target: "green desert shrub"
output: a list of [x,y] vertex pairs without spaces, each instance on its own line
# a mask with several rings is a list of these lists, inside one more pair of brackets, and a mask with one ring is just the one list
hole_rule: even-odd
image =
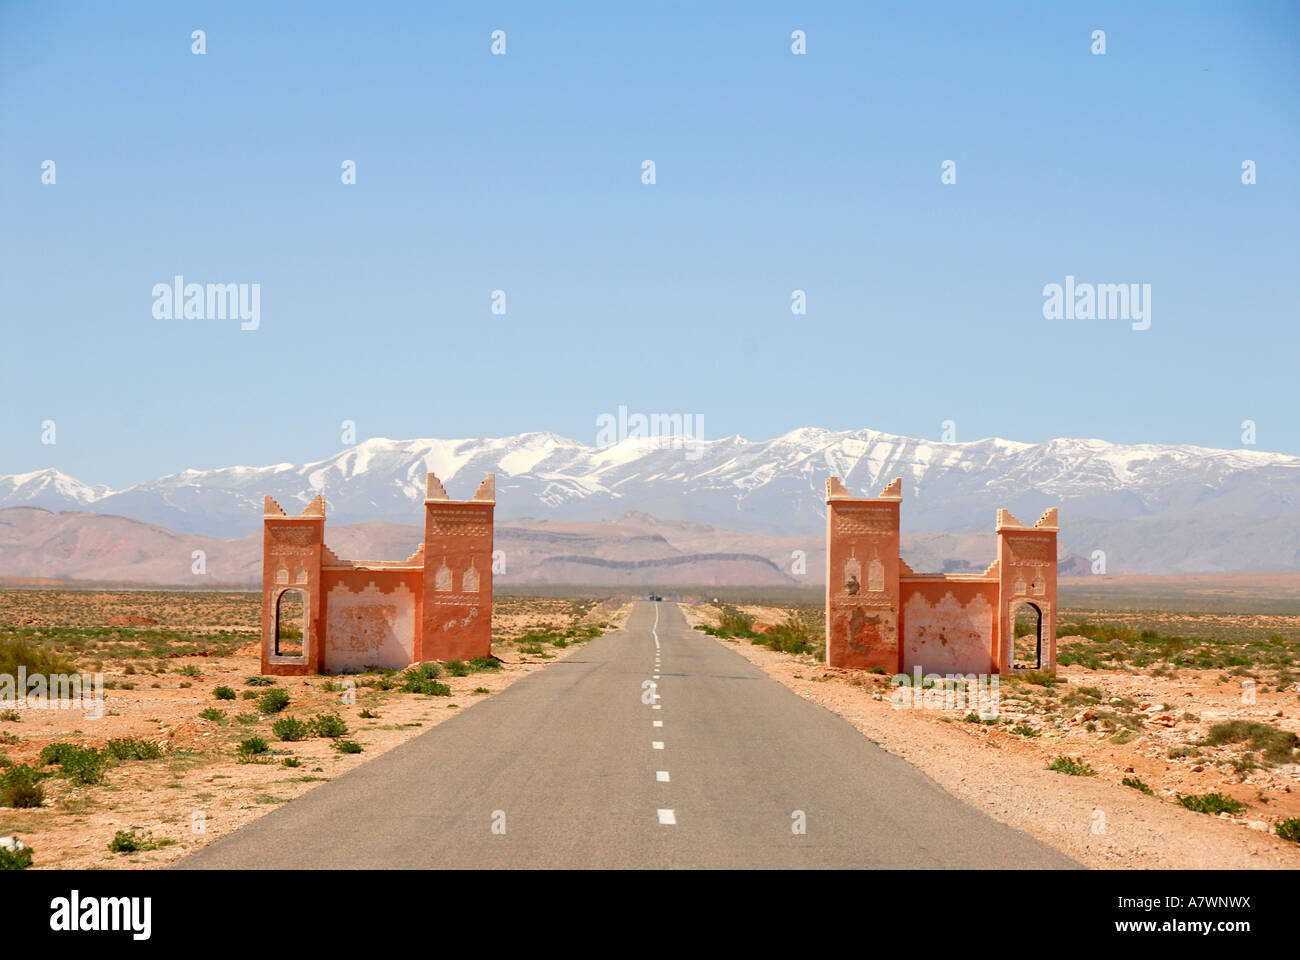
[[295,742],[307,739],[310,734],[310,729],[308,724],[294,717],[280,717],[272,725],[272,731],[279,740],[289,742]]
[[1085,760],[1064,756],[1059,756],[1049,765],[1048,769],[1074,776],[1092,776],[1097,773]]
[[105,748],[106,752],[114,758],[120,760],[149,760],[161,758],[163,752],[160,745],[148,740],[129,738],[109,739]]
[[117,831],[107,848],[114,853],[126,853],[135,852],[141,849],[141,842],[134,829],[129,831]]
[[40,674],[45,675],[74,673],[74,667],[70,662],[41,646],[32,644],[24,639],[0,640],[0,675],[18,676],[19,668],[24,668],[28,675]]
[[0,807],[19,808],[36,808],[42,805],[45,795],[40,781],[47,775],[25,764],[8,767],[0,777]]
[[1261,723],[1242,720],[1230,720],[1211,725],[1206,742],[1215,745],[1223,745],[1231,743],[1247,743],[1251,750],[1261,753],[1266,760],[1275,763],[1288,763],[1296,757],[1298,741],[1297,734]]
[[[102,783],[104,779],[105,755],[95,748],[78,746],[69,744],[49,745],[66,748],[59,751],[58,763],[61,775],[77,784],[90,785]],[[42,760],[45,760],[45,751],[42,750]]]
[[1178,802],[1186,808],[1192,811],[1217,815],[1222,812],[1233,814],[1238,813],[1245,808],[1245,804],[1233,798],[1217,792],[1212,792],[1201,795],[1178,795]]
[[269,745],[265,739],[255,735],[242,741],[237,748],[237,753],[240,757],[249,758],[267,753],[269,749]]
[[441,675],[441,670],[437,664],[432,662],[426,662],[410,669],[402,677],[402,691],[410,693],[416,693],[435,696],[449,696],[451,692],[449,686],[435,679]]
[[349,732],[345,721],[336,713],[331,714],[323,713],[317,715],[311,719],[310,726],[314,735],[318,737],[334,739],[344,736]]
[[259,710],[264,714],[278,713],[287,707],[290,701],[289,693],[281,688],[273,688],[265,693],[259,701]]
[[1022,670],[1014,672],[1013,676],[1015,681],[1047,687],[1052,687],[1061,682],[1055,674],[1047,670]]
[[236,692],[229,686],[222,685],[215,688],[214,695],[218,700],[234,700],[237,696]]
[[703,623],[695,628],[712,636],[728,639],[733,638],[741,638],[754,639],[760,636],[753,631],[754,618],[729,605],[723,605],[720,610],[719,623],[718,627],[712,627]]
[[1279,822],[1276,828],[1276,835],[1282,839],[1293,842],[1300,843],[1300,818],[1293,817]]
[[24,846],[20,849],[10,849],[6,847],[0,847],[0,871],[24,870],[30,867],[33,861],[33,851],[29,846]]
[[1143,793],[1150,795],[1154,793],[1153,789],[1139,778],[1135,776],[1126,776],[1121,781],[1122,785],[1135,789]]
[[333,742],[333,747],[341,753],[348,754],[354,754],[362,752],[363,748],[360,744],[352,740],[338,739]]
[[46,745],[41,751],[39,756],[41,763],[46,765],[59,764],[68,756],[80,749],[77,745],[65,742],[57,742]]
[[133,828],[129,830],[116,832],[108,847],[112,853],[129,853],[149,851],[173,844],[177,841],[169,840],[155,841],[151,832],[143,832]]

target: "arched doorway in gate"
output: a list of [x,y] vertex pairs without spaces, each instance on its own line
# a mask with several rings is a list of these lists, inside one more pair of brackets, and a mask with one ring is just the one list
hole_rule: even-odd
[[1010,621],[1013,638],[1012,653],[1010,665],[1013,669],[1042,669],[1044,665],[1043,632],[1044,618],[1042,609],[1033,601],[1021,601],[1012,607]]

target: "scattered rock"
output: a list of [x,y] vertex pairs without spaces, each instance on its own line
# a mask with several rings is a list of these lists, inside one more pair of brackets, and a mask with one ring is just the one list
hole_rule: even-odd
[[26,844],[14,836],[8,836],[4,837],[0,837],[0,849],[4,849],[16,853],[26,849]]

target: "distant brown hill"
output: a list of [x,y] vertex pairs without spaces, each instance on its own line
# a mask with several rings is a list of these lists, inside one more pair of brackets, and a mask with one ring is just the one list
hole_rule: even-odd
[[[498,522],[494,546],[505,553],[505,572],[496,578],[500,584],[583,584],[597,586],[676,585],[758,586],[825,583],[824,543],[820,537],[794,537],[744,533],[691,522],[662,521],[643,512],[630,512],[611,522],[567,522],[509,519]],[[255,585],[260,580],[260,532],[236,540],[181,533],[125,517],[79,511],[54,512],[34,507],[0,508],[0,579],[45,582],[90,581],[104,583],[191,586]],[[970,572],[983,570],[993,558],[994,538],[992,533],[952,534],[926,533],[903,535],[903,556],[915,570]],[[326,543],[344,559],[399,560],[410,556],[424,535],[421,527],[380,521],[326,526]]]
[[[0,576],[7,577],[192,586],[253,583],[260,579],[261,535],[229,540],[179,533],[154,525],[117,516],[76,511],[53,512],[39,508],[17,507],[0,510]],[[193,574],[197,562],[194,551],[201,551],[205,575]]]

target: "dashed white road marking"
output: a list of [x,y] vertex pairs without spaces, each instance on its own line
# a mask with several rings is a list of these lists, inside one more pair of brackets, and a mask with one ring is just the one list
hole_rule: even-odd
[[[659,607],[656,603],[655,612],[655,618],[652,629],[656,650],[654,662],[654,680],[660,680],[660,659],[660,642],[657,632],[657,626],[659,618]],[[677,825],[675,810],[659,808],[656,813],[659,825]],[[659,769],[656,773],[656,782],[670,782],[669,771]],[[665,746],[663,741],[652,741],[652,750],[664,750]],[[651,722],[654,728],[663,728],[663,720],[655,720]],[[652,709],[661,710],[661,704],[653,703]]]
[[652,709],[658,710],[662,708],[660,704],[654,704],[653,706],[652,704]]

